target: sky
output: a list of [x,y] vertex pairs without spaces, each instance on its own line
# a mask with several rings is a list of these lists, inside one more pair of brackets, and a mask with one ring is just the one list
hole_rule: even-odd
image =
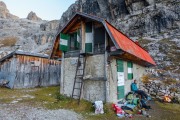
[[11,14],[15,15],[21,18],[26,18],[29,12],[30,13],[32,11],[36,13],[36,15],[44,20],[56,20],[60,19],[61,15],[67,10],[70,5],[76,1],[77,0],[0,0],[1,1],[3,1],[6,5]]

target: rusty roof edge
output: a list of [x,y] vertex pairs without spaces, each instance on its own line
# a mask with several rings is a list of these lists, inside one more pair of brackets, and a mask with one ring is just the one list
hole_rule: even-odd
[[[127,53],[133,55],[133,56],[138,58],[145,62],[146,62],[152,65],[152,66],[156,66],[156,63],[154,62],[155,64],[152,63],[148,61],[137,56],[129,52],[125,51]],[[152,58],[151,56],[150,56],[153,61],[154,61]],[[144,54],[142,55],[144,56]],[[148,52],[148,54],[149,54],[149,53]],[[144,58],[145,58],[146,57],[144,57]]]
[[10,53],[0,59],[0,62],[2,62],[7,59],[11,57],[15,54],[16,51],[14,51]]
[[147,67],[157,66],[153,64],[142,59],[136,56],[125,51],[127,53],[139,59],[146,64],[140,64],[135,61],[134,63],[135,63],[142,66]]
[[110,37],[114,44],[117,49],[121,49],[122,50],[117,43],[112,34],[107,26],[105,22],[107,21],[105,20],[103,20],[102,24],[103,24]]
[[46,55],[38,53],[32,53],[21,51],[14,51],[5,56],[0,59],[0,62],[2,62],[7,59],[12,57],[14,55],[20,55],[31,56],[43,58],[48,58],[48,55]]
[[[152,64],[155,66],[156,64],[154,60],[148,52],[146,51],[154,63],[155,64],[151,63]],[[145,56],[142,51],[143,50],[145,49],[141,49],[141,52],[145,59]],[[146,61],[147,61],[147,60],[146,59]]]
[[18,55],[22,55],[31,56],[44,58],[48,58],[49,56],[49,55],[38,53],[34,53],[22,51],[15,51],[15,54]]

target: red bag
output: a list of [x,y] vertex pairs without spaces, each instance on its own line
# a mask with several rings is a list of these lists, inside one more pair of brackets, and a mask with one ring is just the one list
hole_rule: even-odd
[[114,110],[116,113],[117,114],[124,114],[124,112],[120,107],[115,104],[112,105]]

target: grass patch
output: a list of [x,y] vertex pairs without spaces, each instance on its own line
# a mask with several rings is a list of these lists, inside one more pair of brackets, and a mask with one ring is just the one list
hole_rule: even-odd
[[1,48],[2,47],[13,46],[15,45],[17,41],[17,37],[7,37],[5,38],[1,40],[0,39],[0,44],[2,44]]
[[139,44],[143,46],[145,46],[150,43],[152,42],[149,40],[144,39],[140,38],[142,39],[138,40]]
[[161,103],[156,101],[156,105],[157,103],[161,108],[172,111],[180,112],[180,104],[164,103]]

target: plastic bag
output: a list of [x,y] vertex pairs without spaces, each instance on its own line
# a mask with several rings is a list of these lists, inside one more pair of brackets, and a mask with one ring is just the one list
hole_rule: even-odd
[[103,102],[101,101],[95,101],[94,108],[95,106],[95,114],[103,114],[104,113],[103,106]]

